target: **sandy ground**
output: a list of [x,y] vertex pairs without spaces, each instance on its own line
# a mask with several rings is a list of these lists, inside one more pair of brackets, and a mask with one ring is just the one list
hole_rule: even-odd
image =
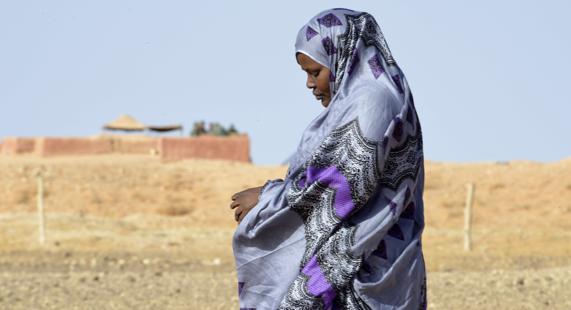
[[[287,168],[278,166],[267,167],[218,161],[189,161],[165,164],[152,157],[113,156],[42,159],[31,157],[5,157],[0,157],[0,309],[237,309],[235,276],[231,251],[231,237],[235,226],[228,205],[228,196],[243,188],[262,184],[265,180],[283,176]],[[428,162],[426,169],[426,228],[423,241],[428,269],[429,309],[571,309],[571,159],[555,163],[543,164],[528,162],[457,164]],[[474,247],[470,253],[462,250],[463,207],[467,181],[476,183],[476,196],[474,208]],[[40,167],[45,171],[47,242],[43,246],[38,243],[37,217],[35,213],[36,180],[34,176]]]

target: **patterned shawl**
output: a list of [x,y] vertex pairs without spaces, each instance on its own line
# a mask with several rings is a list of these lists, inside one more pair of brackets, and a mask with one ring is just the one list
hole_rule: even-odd
[[296,52],[303,53],[331,70],[330,83],[333,96],[329,106],[309,124],[290,163],[285,179],[269,181],[263,187],[258,204],[247,215],[237,228],[233,241],[237,269],[240,304],[242,309],[419,309],[426,307],[426,279],[420,239],[424,224],[422,195],[424,178],[421,128],[406,79],[393,58],[378,24],[370,14],[344,9],[334,9],[321,12],[300,29],[296,43]]

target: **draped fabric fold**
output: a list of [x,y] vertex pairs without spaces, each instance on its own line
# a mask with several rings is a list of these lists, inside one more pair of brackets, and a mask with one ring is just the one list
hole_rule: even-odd
[[300,30],[296,43],[296,52],[305,54],[332,71],[331,84],[333,98],[326,110],[315,118],[305,131],[296,152],[290,161],[288,173],[283,180],[270,181],[264,186],[258,203],[238,226],[233,241],[238,277],[238,285],[241,308],[248,309],[420,309],[426,307],[425,271],[420,239],[424,224],[422,195],[424,178],[421,128],[407,81],[392,55],[377,23],[370,14],[344,9],[322,11]]

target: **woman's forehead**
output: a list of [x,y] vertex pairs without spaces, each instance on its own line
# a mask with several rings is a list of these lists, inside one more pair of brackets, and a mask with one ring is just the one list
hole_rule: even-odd
[[296,57],[298,64],[303,68],[301,69],[308,70],[319,69],[323,67],[322,65],[315,61],[310,57],[308,56],[303,53],[298,53],[297,52]]

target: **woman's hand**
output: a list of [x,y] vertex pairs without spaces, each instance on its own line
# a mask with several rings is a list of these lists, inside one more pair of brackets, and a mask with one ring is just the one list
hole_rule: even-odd
[[235,194],[231,197],[232,201],[230,208],[235,210],[235,221],[240,222],[246,215],[258,202],[259,195],[262,188],[260,185],[260,187],[250,188]]

